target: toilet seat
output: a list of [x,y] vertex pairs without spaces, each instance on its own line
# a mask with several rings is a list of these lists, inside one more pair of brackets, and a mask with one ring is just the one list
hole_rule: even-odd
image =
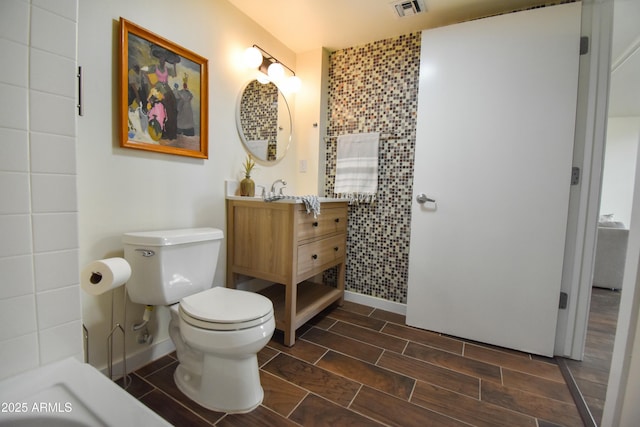
[[273,317],[273,303],[266,297],[256,293],[221,287],[215,287],[186,297],[181,300],[178,308],[180,316],[186,323],[202,329],[224,331],[247,329],[263,324]]

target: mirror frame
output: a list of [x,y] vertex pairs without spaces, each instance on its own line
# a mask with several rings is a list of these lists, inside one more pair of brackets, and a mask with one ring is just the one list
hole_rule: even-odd
[[[278,95],[283,101],[286,108],[286,117],[288,120],[289,134],[284,142],[284,154],[280,157],[276,151],[276,159],[274,160],[261,159],[254,155],[251,151],[246,137],[242,128],[241,117],[241,107],[243,95],[249,84],[258,80],[254,77],[244,82],[238,95],[236,106],[236,128],[244,149],[258,164],[266,166],[273,166],[280,162],[286,155],[290,148],[292,139],[293,129],[293,123],[290,108],[288,102],[284,93],[276,83],[270,82],[275,85],[278,91]],[[277,139],[277,145],[280,149],[279,137]],[[280,132],[280,123],[278,123],[278,128],[277,132]]]

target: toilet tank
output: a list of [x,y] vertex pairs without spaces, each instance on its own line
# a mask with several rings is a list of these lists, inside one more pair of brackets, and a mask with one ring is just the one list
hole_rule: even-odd
[[193,228],[185,229],[137,232],[123,234],[124,257],[130,265],[132,272],[126,288],[132,302],[148,305],[169,305],[177,302],[184,297],[211,288],[216,269],[219,251],[223,235],[222,230],[211,228]]

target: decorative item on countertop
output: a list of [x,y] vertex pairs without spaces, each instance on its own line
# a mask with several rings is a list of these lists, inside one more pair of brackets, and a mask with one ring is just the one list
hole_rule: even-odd
[[255,166],[255,161],[248,155],[243,165],[245,177],[240,183],[240,195],[243,196],[253,197],[255,194],[255,182],[251,178],[251,172]]

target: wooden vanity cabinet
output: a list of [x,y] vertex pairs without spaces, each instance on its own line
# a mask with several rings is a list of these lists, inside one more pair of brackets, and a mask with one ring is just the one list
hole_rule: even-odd
[[[335,301],[342,306],[344,293],[347,217],[347,202],[322,202],[321,213],[316,217],[307,213],[303,203],[271,202],[249,200],[227,199],[227,287],[234,288],[240,276],[248,276],[276,283],[261,292],[273,301],[276,318],[276,328],[284,332],[284,344],[291,347],[295,342],[295,330]],[[307,280],[337,265],[337,287],[313,282]]]

